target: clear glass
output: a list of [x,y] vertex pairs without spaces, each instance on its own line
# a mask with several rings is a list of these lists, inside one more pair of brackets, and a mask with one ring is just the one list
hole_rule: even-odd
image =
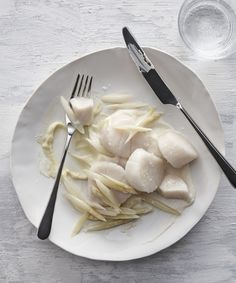
[[185,44],[195,52],[198,56],[214,59],[225,57],[236,51],[236,15],[234,6],[222,0],[186,0],[183,4],[180,10],[178,20],[179,32]]

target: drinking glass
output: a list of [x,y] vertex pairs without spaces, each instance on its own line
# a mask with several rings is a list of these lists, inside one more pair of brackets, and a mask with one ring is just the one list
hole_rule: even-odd
[[179,33],[186,45],[198,55],[202,57],[214,59],[225,57],[236,51],[236,19],[235,8],[236,0],[229,2],[221,0],[186,0],[183,4],[180,10],[178,20]]

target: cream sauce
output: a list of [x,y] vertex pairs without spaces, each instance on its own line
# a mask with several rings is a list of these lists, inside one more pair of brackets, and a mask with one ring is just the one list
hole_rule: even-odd
[[[49,177],[55,177],[58,169],[58,161],[56,160],[54,147],[54,143],[56,135],[56,132],[61,129],[65,130],[65,126],[62,122],[56,121],[49,125],[48,130],[47,128],[46,132],[38,142],[41,144],[43,152],[45,159],[41,161],[41,173]],[[69,176],[74,179],[76,180],[87,179],[87,174],[83,172],[75,171],[77,172],[70,170],[72,169],[64,168],[63,171],[62,175],[65,176]]]
[[55,134],[58,129],[65,129],[65,125],[61,122],[57,121],[51,124],[46,131],[46,132],[41,139],[40,143],[42,147],[43,152],[46,159],[46,162],[44,162],[44,166],[41,167],[41,172],[49,177],[55,177],[58,165],[58,163],[55,157],[54,151],[53,147]]

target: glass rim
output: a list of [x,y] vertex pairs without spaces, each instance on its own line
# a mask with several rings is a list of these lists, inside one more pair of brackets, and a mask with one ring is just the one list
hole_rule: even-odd
[[[219,59],[224,58],[236,52],[236,50],[234,50],[233,46],[236,40],[236,34],[235,36],[235,40],[234,40],[227,46],[217,54],[213,56],[205,55],[207,54],[200,49],[194,47],[185,35],[184,28],[184,20],[183,20],[186,14],[187,14],[185,10],[190,9],[195,5],[200,2],[202,2],[202,0],[185,0],[181,5],[178,15],[178,28],[179,34],[182,40],[189,49],[196,54],[201,57],[211,59]],[[212,3],[216,2],[219,4],[232,14],[233,13],[236,17],[236,14],[232,7],[227,3],[223,0],[217,1],[219,0],[204,0],[204,2],[208,3]],[[233,33],[232,24],[231,26],[231,34],[230,32],[231,36]]]

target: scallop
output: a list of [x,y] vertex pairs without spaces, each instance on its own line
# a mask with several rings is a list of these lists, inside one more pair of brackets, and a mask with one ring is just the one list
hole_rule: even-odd
[[72,98],[70,101],[71,106],[74,113],[74,114],[79,121],[81,125],[91,125],[93,120],[93,110],[94,104],[93,99],[84,97],[75,97],[77,98]]
[[158,137],[158,143],[160,151],[162,155],[172,166],[176,168],[180,168],[197,158],[197,153],[194,147],[193,146],[185,137],[178,133],[174,131],[167,131]]
[[129,111],[125,110],[118,110],[107,118],[106,122],[101,131],[100,137],[100,141],[104,148],[108,150],[108,151],[116,156],[118,156],[124,158],[128,158],[131,152],[131,143],[130,141],[126,143],[126,139],[128,138],[129,134],[128,132],[122,130],[116,129],[116,127],[121,126],[131,125],[135,125],[135,119],[129,113]]
[[74,112],[71,107],[68,101],[62,96],[59,98],[61,99],[61,103],[68,117],[77,130],[81,133],[84,134],[84,129],[75,115]]
[[138,148],[132,153],[127,162],[125,168],[126,178],[129,184],[135,189],[139,191],[144,192],[150,193],[156,190],[160,184],[164,176],[164,163],[162,159],[156,156],[152,153],[150,153],[145,150],[141,148]]
[[70,106],[68,101],[62,96],[60,97],[61,103],[62,105],[64,110],[68,116],[71,122],[74,122],[72,123],[76,122],[77,119],[76,118],[73,111],[72,110]]
[[[119,181],[127,184],[126,178],[125,176],[125,172],[124,168],[119,165],[112,162],[104,161],[99,161],[101,162],[97,162],[93,165],[92,166],[90,170],[93,172],[103,174],[113,178]],[[112,190],[114,191],[111,191],[118,202],[120,204],[121,204],[127,200],[130,196],[130,194],[128,193],[124,193],[116,191]],[[91,181],[90,179],[90,183],[91,185]]]
[[154,154],[159,157],[161,157],[161,153],[158,144],[158,135],[153,132],[148,132],[144,133],[139,133],[134,136],[131,141],[131,150],[132,152],[138,148],[142,148],[149,152]]
[[184,181],[183,179],[178,176],[170,174],[167,174],[164,178],[162,182],[159,187],[160,192],[163,196],[167,198],[182,199],[188,201],[190,198],[189,190],[187,185]]

